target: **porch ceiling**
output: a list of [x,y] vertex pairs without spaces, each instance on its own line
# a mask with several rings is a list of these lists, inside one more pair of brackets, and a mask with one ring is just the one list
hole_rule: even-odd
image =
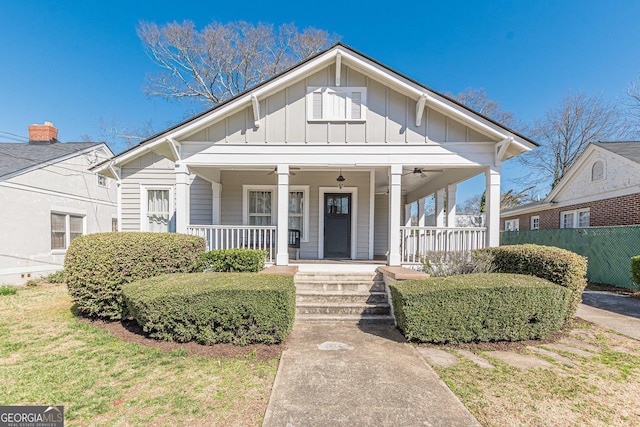
[[[471,167],[459,167],[455,168],[424,165],[403,166],[402,189],[402,194],[411,197],[420,198],[428,195],[451,184],[456,184],[476,176],[484,171],[483,166]],[[346,166],[341,168],[334,166],[302,166],[290,165],[290,173],[294,175],[306,172],[335,172],[336,176],[342,171],[342,173],[371,171],[375,171],[375,194],[387,194],[389,186],[388,167],[352,167]],[[266,177],[272,175],[275,171],[276,165],[270,166],[236,166],[232,167],[226,166],[219,167],[211,166],[191,166],[190,170],[205,179],[212,182],[219,182],[221,171],[263,171]]]

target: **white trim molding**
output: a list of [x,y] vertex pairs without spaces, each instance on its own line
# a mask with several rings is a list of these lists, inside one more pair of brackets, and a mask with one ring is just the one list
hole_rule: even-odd
[[357,238],[358,198],[358,187],[344,187],[341,189],[337,187],[319,187],[319,204],[318,227],[318,259],[324,259],[324,195],[333,193],[338,194],[351,194],[351,252],[351,260],[357,260]]
[[173,217],[176,215],[174,201],[174,187],[170,185],[150,185],[140,184],[140,231],[148,231],[147,208],[148,210],[148,191],[153,190],[169,190],[169,222],[168,227],[170,232],[174,231],[174,224]]

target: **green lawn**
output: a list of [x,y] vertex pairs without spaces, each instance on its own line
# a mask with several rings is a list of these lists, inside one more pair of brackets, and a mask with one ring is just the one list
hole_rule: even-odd
[[[489,357],[481,348],[471,349],[490,361],[497,369],[485,369],[466,359],[450,367],[433,366],[437,373],[484,426],[640,426],[640,407],[637,400],[640,395],[640,342],[605,330],[585,322],[577,322],[572,330],[579,333],[582,341],[598,348],[590,357],[584,357],[568,352],[558,352],[572,361],[573,367],[548,358],[543,358],[554,365],[550,368],[519,369]],[[516,343],[511,351],[532,355],[536,354],[523,347],[518,348]],[[456,354],[455,346],[440,346],[440,348]],[[544,343],[537,345],[544,348]]]
[[188,355],[182,350],[166,352],[120,341],[104,330],[76,319],[71,312],[72,304],[64,285],[46,285],[20,289],[16,295],[0,295],[0,405],[64,405],[66,425],[208,425],[241,426],[260,425],[267,405],[277,366],[277,359],[264,362],[250,356],[239,359],[223,359]]

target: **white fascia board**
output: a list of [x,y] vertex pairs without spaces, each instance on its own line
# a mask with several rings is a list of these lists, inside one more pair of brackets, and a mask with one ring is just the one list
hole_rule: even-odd
[[[447,112],[452,114],[459,119],[477,129],[480,129],[501,140],[503,140],[511,136],[527,151],[534,148],[531,144],[503,129],[496,129],[497,126],[480,120],[480,118],[472,117],[466,109],[462,111],[459,106],[451,103],[437,94],[429,91],[427,98],[427,105]],[[371,63],[348,53],[343,53],[343,61],[354,65],[355,67],[377,76],[382,80],[393,86],[395,86],[414,96],[417,102],[425,93],[425,88],[408,81],[404,81],[401,77],[391,75],[389,71],[376,64]]]
[[520,208],[515,208],[511,210],[507,211],[503,211],[499,214],[501,218],[507,218],[540,211],[552,209],[558,207],[557,204],[553,204],[549,202],[539,204],[532,206],[528,206]]
[[590,144],[583,152],[570,168],[568,172],[564,175],[558,184],[556,185],[545,199],[550,201],[557,197],[560,192],[570,183],[573,178],[583,167],[586,164],[587,160],[591,155],[598,147]]
[[268,96],[273,92],[279,90],[286,85],[294,82],[317,69],[322,67],[333,61],[338,49],[333,49],[297,69],[275,79],[254,90],[248,92],[243,96],[215,110],[195,121],[173,131],[167,136],[178,140],[198,131],[203,127],[206,127],[235,110],[244,108],[252,102],[251,99],[254,95],[258,100]]

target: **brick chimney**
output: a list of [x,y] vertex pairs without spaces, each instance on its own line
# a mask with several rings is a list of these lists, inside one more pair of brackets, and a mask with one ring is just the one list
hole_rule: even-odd
[[29,144],[50,144],[58,142],[57,138],[58,136],[58,129],[53,126],[53,123],[47,121],[42,125],[34,124],[28,126],[29,134]]

